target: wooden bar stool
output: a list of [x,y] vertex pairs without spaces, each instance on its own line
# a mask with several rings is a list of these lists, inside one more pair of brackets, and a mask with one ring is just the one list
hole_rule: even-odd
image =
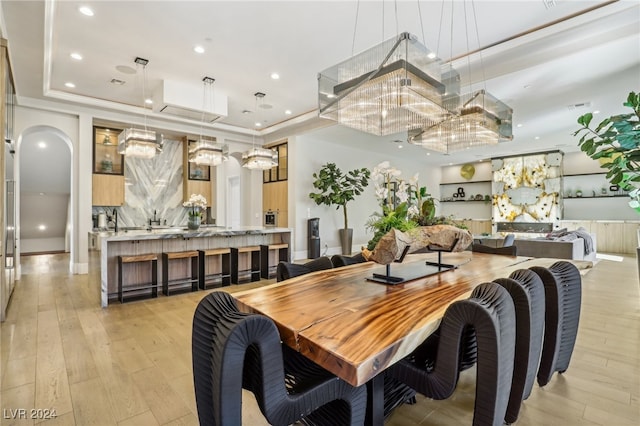
[[[265,279],[275,278],[277,265],[280,261],[289,262],[289,245],[286,243],[277,243],[279,244],[260,245],[261,255],[260,253],[261,261],[261,277]],[[276,257],[277,261],[272,265],[269,264],[269,250],[276,250]]]
[[[249,273],[251,282],[260,280],[261,266],[260,255],[261,251],[260,246],[245,246],[247,247],[234,248],[230,248],[231,252],[231,282],[234,284],[240,284],[239,277],[240,273]],[[239,270],[239,258],[241,253],[246,253],[250,258],[250,268],[248,269]]]
[[[169,288],[172,287],[178,288],[178,292],[191,291],[198,291],[198,251],[192,250],[193,251],[173,252],[162,252],[162,286],[164,295],[169,296]],[[182,259],[191,259],[189,275],[177,278],[169,279],[169,261],[174,260],[179,260]]]
[[[224,286],[229,286],[231,283],[231,248],[215,248],[217,249],[198,250],[199,256],[199,272],[198,274],[199,280],[198,284],[199,288],[203,290],[214,286],[218,283]],[[220,262],[220,272],[208,274],[206,272],[206,265],[207,257],[211,256],[219,256]],[[210,283],[215,285],[207,287]]]
[[[153,298],[157,297],[157,254],[144,254],[142,255],[118,256],[118,297],[120,302],[124,304],[126,293],[135,293],[129,300],[134,300],[151,297]],[[129,285],[125,285],[123,277],[123,266],[126,264],[133,264],[141,262],[151,262],[151,281],[146,283],[138,283]],[[143,290],[151,290],[150,294]]]

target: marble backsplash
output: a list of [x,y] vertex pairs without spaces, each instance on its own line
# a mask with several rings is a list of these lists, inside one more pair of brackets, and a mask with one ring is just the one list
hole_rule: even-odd
[[[164,140],[163,152],[150,159],[125,157],[124,165],[125,183],[125,204],[114,208],[118,215],[118,227],[148,226],[151,219],[159,220],[161,225],[179,226],[187,224],[187,209],[182,206],[183,198],[183,149],[182,142],[177,140]],[[114,207],[93,207],[92,215],[96,216],[104,211],[109,216],[113,215]]]

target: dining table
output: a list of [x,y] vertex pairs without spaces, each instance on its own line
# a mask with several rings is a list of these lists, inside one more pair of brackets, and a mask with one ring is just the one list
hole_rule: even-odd
[[[374,274],[387,274],[386,266],[368,262],[315,272],[258,288],[233,293],[240,310],[265,315],[274,321],[284,343],[353,386],[367,385],[368,391],[367,424],[381,425],[384,421],[383,371],[409,354],[437,329],[447,308],[456,301],[468,298],[476,285],[504,277],[516,270],[537,266],[549,267],[559,259],[496,255],[464,251],[444,254],[441,260],[454,267],[442,269],[432,265],[439,259],[436,253],[409,254],[399,263],[393,263],[389,268],[391,274],[405,280],[393,285],[370,281]],[[571,262],[580,263],[579,268],[587,268],[591,262]]]

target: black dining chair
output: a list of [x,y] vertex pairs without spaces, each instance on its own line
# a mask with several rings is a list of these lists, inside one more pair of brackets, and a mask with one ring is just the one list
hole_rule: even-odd
[[299,421],[306,424],[343,425],[360,425],[364,423],[366,408],[366,388],[362,386],[356,388],[338,378],[282,343],[274,322],[266,316],[239,312],[235,300],[226,292],[212,292],[201,300],[194,312],[192,334],[192,355],[195,395],[199,421],[201,425],[223,426],[242,426],[242,387],[254,393],[260,410],[271,425],[289,425]]
[[544,338],[541,357],[537,375],[538,386],[545,386],[550,380],[555,372],[564,373],[568,368],[574,347],[577,335],[581,305],[581,286],[582,282],[580,273],[577,267],[568,261],[558,261],[548,268],[538,267],[530,267],[532,271],[539,275],[543,282],[545,291],[545,325]]
[[346,266],[354,264],[366,262],[367,261],[362,254],[363,253],[359,253],[353,256],[338,255],[334,255],[331,257],[331,261],[334,268]]
[[442,320],[434,352],[434,340],[426,341],[411,354],[391,367],[388,374],[421,394],[434,399],[445,399],[452,395],[457,384],[463,357],[461,349],[465,347],[464,341],[470,329],[474,330],[477,360],[476,381],[476,394],[473,424],[502,426],[508,403],[513,371],[515,343],[515,312],[513,300],[506,289],[495,283],[483,283],[475,288],[469,299],[455,302],[448,307]]
[[498,247],[496,248],[481,244],[473,243],[471,247],[473,253],[474,252],[493,254],[502,255],[517,256],[517,246],[513,245],[505,247]]
[[282,261],[278,263],[276,270],[276,281],[278,282],[320,270],[331,269],[334,267],[330,258],[325,256],[321,257],[317,258],[303,264],[299,264]]
[[513,272],[508,278],[500,278],[493,281],[505,288],[513,299],[516,317],[515,323],[516,329],[516,334],[513,377],[511,385],[510,395],[504,421],[509,425],[517,420],[523,400],[527,399],[530,395],[536,375],[541,351],[544,325],[545,305],[545,292],[543,283],[539,276],[531,270],[522,269]]

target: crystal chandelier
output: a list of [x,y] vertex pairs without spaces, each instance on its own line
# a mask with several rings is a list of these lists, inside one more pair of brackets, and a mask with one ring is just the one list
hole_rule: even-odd
[[207,92],[211,92],[209,98],[212,103],[213,97],[212,87],[215,79],[208,77],[203,77],[203,102],[201,126],[199,139],[189,147],[188,161],[201,165],[215,166],[219,165],[228,160],[228,146],[225,144],[219,144],[214,140],[207,139],[203,137],[202,127],[205,119],[205,113],[207,102]]
[[205,139],[201,136],[192,147],[190,147],[188,155],[188,161],[191,162],[202,165],[217,166],[228,160],[228,146],[225,144],[219,144],[214,141]]
[[318,97],[320,117],[331,119],[349,127],[379,136],[430,126],[440,122],[450,116],[450,112],[443,106],[443,97],[447,89],[441,78],[441,61],[411,34],[405,32],[321,72],[318,78]]
[[433,126],[408,132],[408,141],[413,144],[419,145],[427,149],[447,154],[465,149],[475,148],[480,146],[493,145],[501,141],[509,141],[513,139],[512,130],[512,109],[502,102],[484,90],[480,90],[473,93],[460,96],[463,101],[462,107],[457,110],[455,115]]
[[[512,118],[513,110],[504,103],[483,89],[472,91],[470,87],[468,92],[457,96],[461,92],[458,77],[455,83],[456,78],[451,78],[445,103],[453,115],[439,123],[419,129],[408,131],[408,142],[427,149],[447,154],[461,150],[496,144],[503,141],[509,141],[513,139],[512,128]],[[472,0],[474,28],[477,35],[477,23],[474,4]],[[470,73],[470,54],[466,54],[467,64]],[[458,72],[451,68],[450,75],[457,76]],[[478,39],[478,52],[480,52],[480,63],[482,64],[480,44]],[[451,38],[453,41],[453,22],[451,28]],[[450,11],[453,17],[453,1]],[[464,11],[466,17],[466,0]],[[467,43],[467,50],[470,50]],[[440,24],[442,30],[442,20]]]
[[122,131],[118,137],[118,145],[117,149],[118,153],[130,157],[135,157],[149,159],[154,157],[156,153],[162,152],[162,135],[156,135],[156,131],[147,130],[146,121],[147,123],[145,95],[146,82],[147,78],[146,73],[146,66],[149,61],[138,56],[135,60],[136,66],[141,65],[143,70],[142,96],[144,116],[144,129],[129,128]]
[[[252,148],[242,154],[242,166],[254,170],[267,170],[278,166],[278,154],[276,150],[265,148],[255,146],[255,134],[253,138]],[[258,103],[258,99],[264,99],[265,94],[261,92],[256,92],[254,95],[256,99],[255,106],[256,106],[255,110],[257,111]]]

